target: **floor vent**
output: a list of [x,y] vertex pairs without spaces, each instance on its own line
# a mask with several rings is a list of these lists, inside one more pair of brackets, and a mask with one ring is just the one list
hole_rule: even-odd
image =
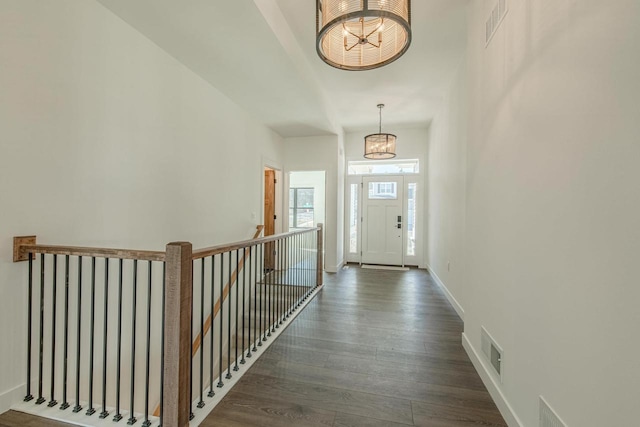
[[481,343],[482,351],[485,356],[487,360],[493,368],[502,383],[502,373],[503,351],[501,347],[497,345],[495,341],[483,326],[481,329]]
[[539,408],[540,406],[539,417],[539,427],[567,427],[565,423],[564,423],[547,403],[541,395],[540,397],[540,401]]
[[487,47],[493,36],[499,27],[506,14],[508,10],[507,0],[497,0],[495,7],[492,10],[486,22],[486,26],[485,43]]

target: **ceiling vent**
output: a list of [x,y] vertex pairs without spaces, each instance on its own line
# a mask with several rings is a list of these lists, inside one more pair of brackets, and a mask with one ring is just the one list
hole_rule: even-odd
[[482,351],[485,356],[487,360],[490,364],[502,383],[502,372],[503,352],[502,348],[498,346],[491,336],[484,327],[481,327],[481,343]]
[[540,396],[539,403],[539,427],[567,427],[566,425],[558,416],[548,404],[542,396]]
[[485,47],[489,45],[490,41],[502,22],[508,10],[507,0],[498,0],[495,6],[492,10],[486,22]]

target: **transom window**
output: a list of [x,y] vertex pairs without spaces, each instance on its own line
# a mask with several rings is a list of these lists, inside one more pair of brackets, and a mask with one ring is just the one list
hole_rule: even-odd
[[387,174],[415,174],[419,173],[419,159],[407,159],[405,160],[397,160],[383,161],[379,160],[373,161],[348,161],[348,174],[351,175]]

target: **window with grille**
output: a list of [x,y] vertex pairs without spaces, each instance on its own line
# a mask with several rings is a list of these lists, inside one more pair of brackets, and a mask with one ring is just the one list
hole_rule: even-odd
[[314,188],[290,188],[289,209],[289,228],[311,228],[315,226],[314,217]]

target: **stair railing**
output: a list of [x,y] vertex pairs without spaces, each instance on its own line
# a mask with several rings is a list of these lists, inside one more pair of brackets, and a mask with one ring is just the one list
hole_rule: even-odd
[[[185,427],[194,416],[204,417],[243,371],[266,346],[269,339],[293,317],[296,312],[322,285],[322,226],[193,251],[189,242],[168,243],[164,252],[42,245],[32,236],[14,238],[14,261],[28,261],[27,373],[25,402],[18,409],[28,411],[35,406],[39,415],[76,422],[81,414],[84,425],[98,425],[100,420],[126,421],[131,426],[140,420],[143,427],[155,425]],[[274,248],[275,268],[264,269],[267,248]],[[149,404],[160,401],[159,406],[152,412]]]

